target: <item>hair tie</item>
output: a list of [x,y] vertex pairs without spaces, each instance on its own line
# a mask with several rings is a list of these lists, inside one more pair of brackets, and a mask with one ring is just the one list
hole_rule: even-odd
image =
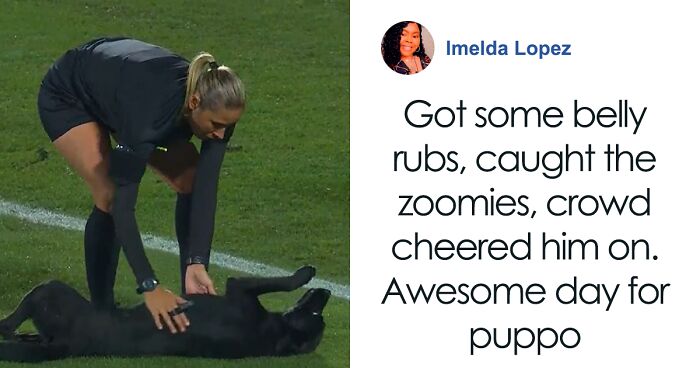
[[209,63],[210,71],[218,70],[219,66],[216,62],[217,61],[210,61]]

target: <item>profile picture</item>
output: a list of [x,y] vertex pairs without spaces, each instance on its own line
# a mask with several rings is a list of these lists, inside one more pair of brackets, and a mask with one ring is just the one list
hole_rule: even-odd
[[404,21],[395,24],[387,30],[382,40],[381,47],[382,56],[387,66],[397,73],[405,75],[416,74],[426,69],[430,63],[434,52],[434,45],[432,37],[426,28],[419,23],[412,21]]

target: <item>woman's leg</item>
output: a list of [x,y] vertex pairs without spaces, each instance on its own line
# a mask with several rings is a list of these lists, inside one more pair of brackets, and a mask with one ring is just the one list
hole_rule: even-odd
[[72,128],[53,142],[59,152],[68,162],[71,167],[82,177],[89,188],[93,197],[94,207],[86,223],[84,238],[86,275],[92,303],[99,309],[111,309],[114,305],[114,299],[113,290],[118,262],[120,248],[115,239],[114,224],[110,213],[114,189],[114,185],[108,175],[110,143],[108,133],[95,122],[87,122]]
[[189,142],[183,142],[181,143],[169,146],[167,152],[159,151],[154,152],[149,161],[149,164],[156,174],[172,188],[177,194],[177,198],[175,212],[175,225],[180,257],[181,287],[182,294],[186,294],[185,285],[185,279],[186,267],[185,262],[189,252],[189,234],[191,199],[191,195],[197,163],[199,155],[193,144]]

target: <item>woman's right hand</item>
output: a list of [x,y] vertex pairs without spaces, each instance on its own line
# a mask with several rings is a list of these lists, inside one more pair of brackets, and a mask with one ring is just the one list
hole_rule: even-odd
[[170,291],[157,286],[155,290],[143,293],[146,306],[150,312],[158,329],[162,331],[163,325],[162,321],[165,321],[165,323],[173,334],[179,332],[184,332],[189,325],[189,321],[184,313],[175,314],[171,316],[170,312],[175,311],[179,304],[186,303],[186,300],[174,294]]

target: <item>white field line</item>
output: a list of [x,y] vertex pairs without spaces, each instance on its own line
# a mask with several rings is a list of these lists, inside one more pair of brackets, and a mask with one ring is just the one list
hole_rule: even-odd
[[[85,226],[85,220],[39,208],[34,208],[0,199],[0,215],[10,216],[34,223],[78,231],[83,231]],[[291,274],[291,272],[283,269],[225,254],[220,252],[212,251],[210,260],[211,264],[235,271],[241,272],[257,276],[269,277],[284,276]],[[145,247],[177,255],[179,253],[178,246],[175,241],[150,234],[141,234]],[[350,292],[347,286],[315,278],[304,287],[311,288],[327,288],[333,295],[350,301]]]

